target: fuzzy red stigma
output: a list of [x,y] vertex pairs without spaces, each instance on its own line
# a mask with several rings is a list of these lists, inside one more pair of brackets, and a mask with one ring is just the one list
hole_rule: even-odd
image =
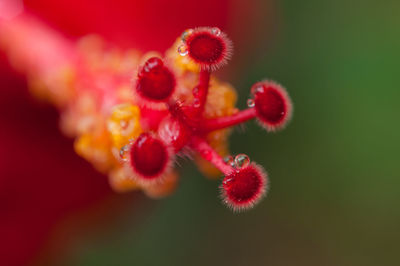
[[171,161],[171,156],[167,146],[159,139],[158,139],[149,133],[142,133],[136,140],[132,145],[130,149],[129,158],[130,165],[137,178],[145,182],[159,180],[168,169]]
[[230,57],[232,52],[232,44],[225,34],[221,32],[218,28],[207,28],[200,28],[190,31],[185,38],[184,41],[187,48],[187,54],[192,60],[200,65],[202,69],[213,70],[225,64]]
[[225,177],[222,184],[222,194],[224,202],[235,211],[245,210],[250,208],[259,202],[261,198],[265,195],[266,191],[267,183],[267,175],[263,169],[255,163],[252,163],[244,168],[236,169],[230,174]]
[[257,116],[262,125],[269,131],[273,131],[277,130],[282,129],[291,118],[292,110],[292,104],[289,96],[284,88],[278,84],[273,82],[268,81],[259,82],[254,84],[251,90],[254,96],[254,107],[256,111]]
[[171,97],[175,90],[176,85],[176,81],[173,73],[166,67],[161,59],[156,57],[151,57],[153,58],[148,59],[144,65],[140,70],[138,74],[138,78],[136,84],[136,92],[140,98],[141,98],[145,101],[152,103],[160,103],[165,102]]

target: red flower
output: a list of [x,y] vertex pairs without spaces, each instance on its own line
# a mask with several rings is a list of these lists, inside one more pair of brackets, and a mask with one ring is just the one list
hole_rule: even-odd
[[[57,118],[55,112],[49,108],[39,107],[29,99],[25,91],[26,86],[16,74],[11,72],[5,60],[1,60],[0,80],[2,80],[0,122],[2,126],[0,133],[0,197],[2,202],[0,228],[0,247],[5,253],[0,253],[1,265],[25,265],[43,245],[51,229],[60,218],[74,210],[89,206],[109,196],[108,183],[88,165],[74,155],[70,147],[71,143],[60,135],[55,127]],[[197,3],[179,0],[167,1],[139,1],[125,0],[118,3],[107,1],[91,1],[63,0],[58,1],[38,0],[25,0],[25,8],[68,36],[73,38],[94,32],[123,47],[133,46],[141,50],[163,50],[170,45],[171,40],[186,27],[208,24],[226,28],[228,15],[227,10],[228,1],[203,1],[201,5]],[[140,123],[146,128],[154,128],[165,115],[165,110],[157,111],[148,110],[143,106],[141,113],[147,113]],[[172,172],[165,180],[165,187],[149,187],[145,190],[147,194],[156,197],[163,195],[168,191],[172,191],[176,182],[176,175]],[[113,172],[111,182],[112,188],[121,188],[118,172]],[[40,54],[30,54],[39,59],[54,59],[59,55],[54,52],[54,58]],[[82,145],[93,140],[83,138],[76,146],[78,151]],[[61,96],[56,104],[62,108],[64,100]],[[182,147],[187,142],[184,136],[178,146]],[[115,135],[114,144],[123,140]],[[34,77],[29,77],[31,82],[39,81]],[[182,130],[176,130],[177,134],[184,135]],[[32,43],[24,43],[28,50]],[[34,88],[44,84],[34,83]],[[109,125],[115,120],[111,116]],[[197,10],[197,12],[187,12],[187,10]],[[165,118],[162,123],[169,123]],[[39,49],[47,50],[42,47],[35,47]],[[129,184],[121,187],[133,186]]]

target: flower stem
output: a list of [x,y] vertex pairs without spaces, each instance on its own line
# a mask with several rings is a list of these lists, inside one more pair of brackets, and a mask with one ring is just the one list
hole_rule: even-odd
[[209,70],[204,70],[203,68],[200,72],[199,77],[199,83],[197,87],[198,91],[194,96],[194,101],[197,102],[197,106],[194,106],[197,108],[198,112],[197,112],[199,116],[202,114],[207,100],[208,90],[209,88],[210,74]]
[[201,131],[204,132],[210,132],[215,130],[222,129],[236,125],[247,121],[256,117],[256,112],[254,108],[249,108],[244,110],[230,116],[222,117],[215,118],[207,120],[201,125]]
[[214,165],[225,175],[226,175],[230,174],[233,170],[231,166],[225,163],[222,157],[202,138],[197,136],[194,136],[190,143],[191,147],[200,154],[201,157],[210,162]]

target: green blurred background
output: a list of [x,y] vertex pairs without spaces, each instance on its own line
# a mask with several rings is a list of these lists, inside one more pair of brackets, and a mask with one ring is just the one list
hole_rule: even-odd
[[239,107],[244,107],[251,84],[266,77],[279,81],[287,87],[294,103],[294,118],[286,130],[276,134],[268,134],[253,122],[249,123],[245,133],[236,129],[231,138],[232,153],[245,153],[268,169],[271,180],[271,189],[267,198],[253,210],[237,215],[218,202],[218,181],[204,179],[191,163],[183,163],[181,184],[177,192],[167,199],[155,201],[138,194],[129,196],[132,203],[116,214],[112,226],[105,226],[83,234],[79,241],[74,241],[62,265],[90,266],[129,265],[347,265],[397,265],[400,245],[400,199],[399,122],[400,106],[399,102],[400,16],[400,1],[354,1],[286,0],[276,2],[277,18],[273,24],[274,39],[263,37],[264,26],[261,22],[257,31],[260,37],[246,58],[235,65],[234,73],[229,79],[240,91]]

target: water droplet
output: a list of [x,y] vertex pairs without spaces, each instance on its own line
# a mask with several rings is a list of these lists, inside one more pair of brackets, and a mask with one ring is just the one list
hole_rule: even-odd
[[247,106],[251,108],[253,108],[255,105],[255,103],[253,99],[248,99],[247,102]]
[[235,158],[234,160],[236,168],[240,169],[241,168],[248,166],[250,164],[250,160],[248,156],[245,154],[238,154]]
[[227,164],[233,167],[235,166],[234,159],[232,156],[228,155],[229,156],[224,157],[224,159],[223,159],[225,163],[226,164]]
[[259,92],[262,92],[263,91],[263,87],[260,83],[259,85],[256,85],[251,88],[251,94],[254,95]]
[[126,161],[128,160],[129,150],[129,145],[124,145],[120,150],[120,157],[122,161]]
[[229,188],[230,184],[233,180],[233,178],[225,178],[223,181],[223,185],[228,188]]
[[180,45],[178,48],[178,53],[182,56],[186,56],[188,53],[188,49],[186,45]]
[[193,29],[189,29],[185,31],[184,31],[181,36],[181,38],[182,42],[186,42],[187,38],[193,33]]
[[221,34],[221,30],[217,27],[215,27],[211,29],[212,34],[217,35],[215,36],[219,36]]

